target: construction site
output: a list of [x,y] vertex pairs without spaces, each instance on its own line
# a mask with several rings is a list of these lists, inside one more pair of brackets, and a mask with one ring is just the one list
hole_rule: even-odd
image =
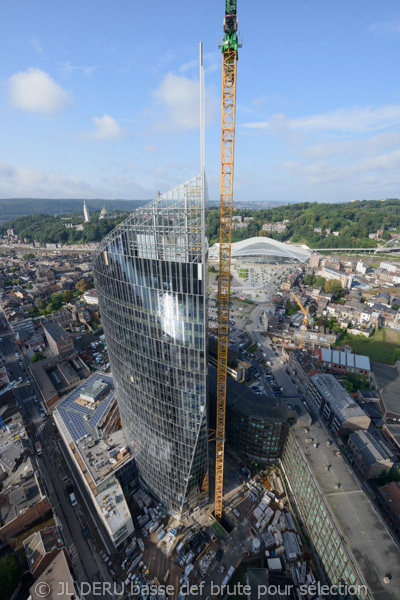
[[213,503],[200,507],[182,521],[178,521],[168,516],[160,505],[155,505],[151,497],[141,489],[133,493],[129,502],[130,508],[135,524],[135,537],[126,550],[126,557],[122,563],[123,570],[121,576],[126,588],[143,594],[149,586],[155,586],[159,597],[167,596],[177,598],[223,598],[227,593],[234,598],[242,598],[246,591],[250,591],[249,597],[259,597],[260,586],[275,587],[286,592],[281,597],[296,598],[301,585],[312,586],[318,578],[311,560],[311,554],[291,506],[285,483],[279,467],[271,466],[253,477],[251,471],[236,455],[226,453],[226,493],[224,499],[224,515],[222,523],[215,519],[213,512]]

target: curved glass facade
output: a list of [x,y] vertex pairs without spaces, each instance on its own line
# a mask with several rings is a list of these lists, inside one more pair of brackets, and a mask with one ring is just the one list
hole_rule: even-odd
[[167,508],[171,514],[179,517],[198,502],[204,492],[204,482],[208,467],[206,322],[207,318],[207,250],[204,232],[204,194],[201,175],[158,197],[155,201],[137,210],[102,241],[94,254],[93,267],[103,325],[125,436],[135,457],[141,481]]

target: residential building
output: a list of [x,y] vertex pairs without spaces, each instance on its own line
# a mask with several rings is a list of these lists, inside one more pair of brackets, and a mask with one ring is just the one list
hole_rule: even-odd
[[348,373],[352,373],[364,376],[369,376],[371,372],[371,366],[369,357],[356,354],[323,348],[321,348],[318,353],[318,357],[324,369],[332,372],[344,374]]
[[400,424],[385,423],[383,426],[383,429],[386,435],[395,448],[398,456],[398,460],[400,461]]
[[321,414],[328,423],[333,432],[337,434],[347,434],[360,429],[368,429],[370,423],[370,419],[332,374],[320,374],[312,376],[310,384],[308,394]]
[[310,257],[310,261],[309,263],[310,267],[314,268],[318,268],[320,265],[321,260],[321,256],[316,254],[311,254]]
[[399,270],[400,270],[399,265],[396,263],[392,263],[388,261],[381,261],[380,264],[380,268],[388,271],[394,273]]
[[122,423],[127,443],[135,457],[141,483],[178,518],[194,507],[207,492],[205,484],[208,465],[207,388],[207,254],[204,225],[204,180],[199,175],[163,195],[159,194],[154,202],[138,209],[100,243],[93,256],[93,267],[110,363],[115,382]]
[[318,273],[328,280],[335,279],[339,280],[344,288],[351,289],[354,276],[353,274],[348,274],[342,271],[337,270],[326,266],[324,266]]
[[74,351],[74,347],[72,338],[59,323],[55,322],[50,322],[43,325],[46,338],[50,348],[54,355],[60,355],[68,353]]
[[292,373],[297,379],[303,390],[306,392],[310,384],[311,377],[319,373],[323,372],[321,365],[314,351],[308,350],[302,350],[295,348],[288,353],[288,361],[289,367]]
[[357,392],[357,398],[360,402],[365,403],[379,403],[380,399],[379,392],[375,390],[358,389]]
[[383,442],[377,439],[370,433],[366,431],[358,431],[350,434],[346,447],[346,451],[355,472],[360,478],[364,480],[377,478],[384,471],[389,472],[393,465],[393,454]]
[[89,290],[83,294],[83,300],[88,304],[94,305],[98,305],[98,298],[97,293],[95,289],[91,289],[93,290]]
[[276,232],[278,233],[282,233],[286,231],[287,227],[288,220],[284,220],[286,221],[271,223],[264,223],[262,227],[262,230],[267,232],[270,233]]
[[[60,552],[66,552],[65,545],[61,530],[58,526],[53,526],[37,531],[24,540],[23,544],[25,549],[25,553],[29,569],[34,578],[37,579],[50,564]],[[68,554],[66,553],[66,557],[68,561]]]
[[[17,468],[4,471],[8,475],[2,480],[3,488],[0,494],[0,543],[7,542],[12,548],[15,544],[14,537],[41,519],[51,511],[52,507],[46,495],[35,460],[29,456],[24,458]],[[2,467],[6,464],[4,454],[2,454]],[[14,448],[10,448],[10,454],[14,454]]]
[[379,488],[378,493],[376,498],[385,519],[388,523],[396,537],[400,542],[400,482],[392,482]]
[[[52,561],[29,590],[30,595],[27,600],[43,600],[44,596],[48,600],[74,600],[82,597],[79,590],[75,577],[72,573],[64,552],[59,552]],[[45,596],[43,591],[46,592]]]

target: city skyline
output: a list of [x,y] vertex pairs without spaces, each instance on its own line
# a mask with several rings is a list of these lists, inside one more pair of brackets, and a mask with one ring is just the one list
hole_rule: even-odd
[[[73,0],[66,12],[47,2],[35,8],[24,1],[16,7],[8,5],[4,12],[5,31],[2,37],[2,55],[8,57],[1,64],[0,118],[2,129],[0,198],[17,197],[65,198],[69,197],[146,199],[154,197],[158,189],[165,191],[199,170],[198,107],[198,42],[203,39],[206,76],[206,162],[211,200],[219,197],[221,57],[216,45],[222,36],[221,6],[207,1],[197,13],[180,3],[132,6],[125,2],[113,14],[104,3],[80,5]],[[235,182],[234,195],[236,201],[342,201],[400,196],[400,92],[394,76],[400,36],[400,13],[396,3],[391,0],[377,6],[374,2],[336,3],[332,6],[292,2],[288,5],[238,5],[239,29],[245,39],[238,67],[238,95]]]

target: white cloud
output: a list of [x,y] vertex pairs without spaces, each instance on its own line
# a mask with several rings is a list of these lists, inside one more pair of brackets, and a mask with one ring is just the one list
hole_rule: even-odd
[[117,121],[109,115],[105,114],[101,117],[93,117],[92,120],[96,129],[92,132],[84,132],[80,134],[82,138],[89,140],[101,141],[114,140],[118,140],[127,135],[127,132],[121,128]]
[[[199,113],[200,109],[199,88],[199,82],[169,72],[166,76],[161,84],[153,93],[153,97],[158,105],[162,106],[163,112],[161,117],[154,123],[153,128],[160,132],[183,131],[196,130],[199,126]],[[209,122],[214,119],[215,109],[215,102],[212,94],[206,94],[206,121]]]
[[155,145],[145,144],[143,147],[143,149],[147,152],[157,155],[161,154],[160,153],[159,149]]
[[29,40],[29,43],[34,50],[39,54],[42,55],[43,53],[43,49],[40,42],[37,38],[33,37]]
[[372,34],[378,36],[395,36],[400,34],[400,15],[397,16],[381,20],[374,23],[369,26],[368,31]]
[[0,163],[0,198],[13,198],[17,197],[28,198],[82,198],[85,189],[89,197],[95,198],[124,199],[148,199],[154,196],[155,191],[144,187],[132,177],[125,177],[121,174],[96,177],[94,185],[78,177],[51,172],[45,172],[27,167],[16,167],[10,164]]
[[68,107],[71,103],[71,99],[67,92],[52,79],[49,74],[37,68],[31,68],[25,71],[16,73],[9,78],[9,95],[12,106],[30,112],[41,114],[47,116],[51,116],[59,111]]
[[304,147],[299,150],[299,154],[303,157],[308,158],[316,158],[316,159],[337,157],[344,158],[349,158],[369,156],[400,145],[400,132],[391,131],[378,134],[368,137],[363,136],[356,139],[344,140],[321,140],[316,143]]
[[356,107],[344,109],[313,115],[290,119],[283,114],[279,114],[273,115],[269,121],[253,122],[245,123],[241,126],[248,129],[269,131],[272,133],[282,132],[285,130],[300,130],[311,132],[326,131],[346,133],[362,133],[374,131],[393,126],[400,125],[400,106],[396,105],[388,105],[380,107],[366,107],[364,108]]
[[87,66],[82,66],[72,65],[69,60],[64,62],[62,62],[58,63],[61,69],[64,73],[70,74],[76,72],[80,72],[84,74],[85,75],[90,75],[97,69],[97,65]]

